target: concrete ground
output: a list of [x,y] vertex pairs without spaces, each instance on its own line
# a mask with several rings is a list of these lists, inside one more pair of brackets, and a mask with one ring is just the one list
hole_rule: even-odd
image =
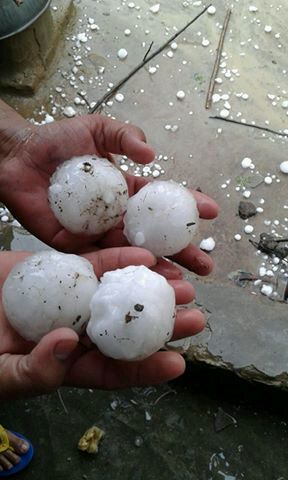
[[[184,343],[187,356],[194,362],[230,370],[243,377],[287,389],[287,317],[283,294],[286,284],[286,263],[276,264],[255,249],[248,239],[257,241],[262,232],[273,233],[285,238],[287,229],[287,178],[279,170],[279,164],[287,158],[287,139],[270,133],[209,118],[225,109],[229,112],[229,118],[283,131],[287,128],[287,110],[284,103],[288,98],[285,48],[287,39],[285,2],[278,0],[235,0],[224,47],[215,93],[220,95],[210,110],[205,110],[205,101],[221,29],[230,1],[214,1],[216,15],[206,14],[177,39],[177,49],[167,48],[120,89],[124,97],[122,102],[112,100],[102,113],[141,126],[158,154],[155,163],[146,174],[155,178],[172,178],[200,188],[219,203],[222,212],[214,222],[203,222],[195,242],[211,235],[217,243],[212,255],[216,268],[207,280],[187,274],[197,290],[197,302],[209,317],[206,332]],[[44,478],[101,478],[226,480],[251,479],[286,480],[287,462],[284,446],[287,442],[287,427],[284,409],[280,411],[280,402],[287,403],[286,395],[279,392],[271,403],[268,390],[257,390],[255,407],[251,405],[254,387],[237,388],[235,377],[229,385],[213,369],[211,374],[201,370],[199,377],[190,368],[182,384],[112,393],[62,389],[64,408],[57,394],[24,402],[3,405],[0,422],[30,436],[36,448],[35,462],[20,478]],[[78,116],[88,112],[83,96],[90,104],[97,100],[142,60],[152,41],[155,49],[202,10],[204,2],[173,0],[161,1],[158,13],[151,12],[152,0],[125,1],[117,0],[74,0],[74,13],[67,22],[65,33],[43,82],[34,97],[21,97],[3,93],[3,97],[25,116],[39,122],[47,120],[47,114],[57,119],[63,117],[65,107],[72,106]],[[76,444],[83,431],[94,423],[107,431],[97,458],[88,458],[77,452]],[[0,229],[2,248],[37,249],[37,243],[18,229],[6,225]],[[237,215],[240,200],[250,200],[261,210],[246,222]],[[118,158],[123,169],[142,174],[143,170],[125,159]],[[255,169],[243,169],[241,163],[244,157],[251,158]],[[117,58],[118,48],[125,48],[129,55],[122,61]],[[216,419],[228,427],[215,433]],[[272,411],[259,407],[265,399],[273,406]],[[182,102],[176,95],[180,89],[186,93]],[[254,226],[250,236],[243,229],[248,225]],[[269,297],[260,291],[271,286]],[[237,234],[241,235],[239,242],[233,237]]]
[[[131,480],[264,480],[287,480],[287,393],[273,395],[274,389],[248,387],[231,375],[225,379],[214,370],[210,372],[191,369],[180,382],[169,385],[113,392],[61,389],[61,401],[57,393],[29,400],[1,404],[0,422],[23,433],[33,442],[35,453],[32,463],[18,478],[24,479],[88,480],[100,479]],[[96,455],[89,455],[77,450],[77,443],[82,434],[93,425],[98,425],[105,433]]]

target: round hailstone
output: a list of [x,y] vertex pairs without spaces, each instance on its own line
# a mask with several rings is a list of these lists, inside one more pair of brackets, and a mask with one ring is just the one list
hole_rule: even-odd
[[242,168],[247,169],[245,168],[250,168],[250,167],[252,163],[252,159],[248,157],[247,157],[243,158],[243,159],[241,163]]
[[93,295],[98,287],[98,281],[94,273],[92,265],[89,261],[79,256],[52,251],[42,251],[26,258],[14,266],[5,281],[2,291],[2,299],[5,313],[10,324],[23,338],[37,342],[50,331],[62,327],[69,327],[78,333],[82,333],[90,317],[90,311],[89,304]]
[[210,15],[214,15],[216,12],[216,10],[215,6],[211,5],[210,5],[207,10],[207,13]]
[[220,112],[221,119],[222,118],[228,118],[230,114],[229,110],[225,109],[222,109]]
[[79,157],[75,157],[67,161],[60,165],[50,179],[50,184],[48,195],[50,205],[58,221],[69,231],[75,233],[99,234],[106,232],[118,222],[126,209],[128,198],[128,189],[125,179],[121,173],[112,163],[105,159],[89,155]]
[[182,100],[185,98],[185,92],[183,90],[179,90],[176,95],[177,97],[177,99]]
[[216,244],[214,239],[212,237],[208,237],[210,238],[203,239],[200,244],[199,248],[202,250],[209,252],[214,250]]
[[66,106],[63,111],[63,113],[66,117],[71,118],[75,116],[77,112],[75,111],[73,107],[69,106]]
[[283,173],[288,174],[288,161],[283,161],[280,165],[280,171]]
[[126,360],[138,360],[148,357],[164,346],[166,342],[170,340],[173,331],[175,316],[175,295],[174,291],[165,278],[143,266],[131,266],[105,273],[97,290],[90,303],[91,317],[87,327],[87,333],[90,338],[104,355],[117,359]]
[[128,53],[126,49],[125,48],[121,48],[120,50],[119,48],[117,55],[120,60],[122,60],[126,59],[126,58],[128,55]]
[[254,227],[251,225],[246,225],[244,228],[244,230],[246,234],[250,234],[254,231]]
[[122,103],[123,102],[125,97],[124,96],[122,93],[118,93],[115,95],[115,99],[118,103]]
[[127,211],[124,217],[124,232],[129,242],[133,245],[140,246],[149,250],[158,256],[172,255],[180,251],[187,246],[191,241],[197,228],[198,220],[199,216],[196,202],[191,192],[181,185],[173,181],[155,181],[145,186],[135,195],[128,200]]

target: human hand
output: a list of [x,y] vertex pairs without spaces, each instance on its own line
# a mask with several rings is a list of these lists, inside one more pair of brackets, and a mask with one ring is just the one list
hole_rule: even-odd
[[[114,229],[101,236],[76,235],[68,232],[57,221],[48,203],[47,194],[50,177],[60,163],[73,156],[87,154],[95,154],[109,158],[112,153],[125,154],[137,163],[149,163],[155,157],[152,148],[146,144],[143,132],[135,127],[115,121],[99,115],[84,116],[40,126],[33,126],[6,106],[8,112],[5,121],[5,130],[0,130],[1,160],[0,177],[0,198],[24,227],[47,244],[59,250],[69,252],[85,252],[99,248],[116,247],[129,244],[123,234],[123,227],[121,223]],[[211,270],[213,265],[210,257],[191,245],[173,258],[173,260],[200,275],[207,275]],[[217,205],[208,197],[195,191],[200,217],[210,219],[217,215]],[[130,196],[135,193],[148,181],[142,178],[126,175]],[[161,259],[161,273],[180,276],[180,270]]]
[[[115,389],[125,387],[165,382],[182,374],[186,366],[182,356],[175,352],[161,351],[142,361],[128,362],[114,360],[106,357],[84,337],[79,338],[75,332],[67,328],[60,328],[49,333],[36,345],[23,339],[12,328],[6,318],[0,302],[0,399],[44,393],[54,390],[63,385],[87,388]],[[104,272],[118,268],[123,268],[129,265],[144,265],[148,267],[155,265],[156,260],[151,253],[143,249],[135,247],[124,247],[102,250],[84,255],[93,265],[98,278],[102,276]],[[203,314],[198,310],[178,309],[174,331],[173,340],[196,334],[204,328],[205,322]],[[3,284],[7,275],[14,265],[25,258],[28,254],[24,252],[1,252],[0,289]],[[186,304],[194,298],[194,291],[190,283],[180,280],[168,280],[175,290],[177,304]]]

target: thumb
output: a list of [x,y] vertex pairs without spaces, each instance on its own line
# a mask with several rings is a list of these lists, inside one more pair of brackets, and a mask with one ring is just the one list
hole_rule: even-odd
[[19,355],[5,354],[0,357],[0,376],[1,380],[0,391],[0,398],[5,398],[30,395],[45,393],[58,388],[63,382],[65,376],[70,366],[69,357],[77,346],[79,338],[75,332],[67,328],[61,328],[51,332],[44,337],[28,355]]

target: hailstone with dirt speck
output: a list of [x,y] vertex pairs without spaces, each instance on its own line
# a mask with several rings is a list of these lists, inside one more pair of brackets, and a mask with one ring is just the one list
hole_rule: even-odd
[[128,200],[127,211],[124,217],[124,232],[130,244],[148,249],[157,256],[164,256],[176,254],[187,246],[191,241],[197,228],[199,216],[196,201],[193,195],[189,190],[173,181],[156,181],[148,184]]
[[144,266],[130,266],[125,268],[105,273],[98,288],[91,301],[90,307],[91,311],[91,317],[87,327],[87,334],[103,354],[112,358],[132,361],[148,357],[164,346],[166,342],[170,340],[173,332],[175,317],[175,295],[174,290],[164,277],[150,270]]
[[114,164],[103,158],[100,158],[94,155],[87,155],[80,157],[75,157],[62,163],[55,171],[50,180],[50,186],[48,192],[48,197],[50,205],[58,221],[69,231],[73,233],[100,234],[107,231],[117,224],[126,209],[128,198],[128,189],[126,181],[124,177]]
[[12,326],[23,338],[37,342],[46,334],[52,330],[62,327],[68,327],[80,334],[84,331],[90,316],[90,310],[89,305],[92,297],[98,287],[98,280],[94,272],[92,264],[87,260],[79,256],[52,251],[43,251],[27,257],[21,262],[15,265],[5,280],[2,291],[2,299],[5,313],[8,320]]

